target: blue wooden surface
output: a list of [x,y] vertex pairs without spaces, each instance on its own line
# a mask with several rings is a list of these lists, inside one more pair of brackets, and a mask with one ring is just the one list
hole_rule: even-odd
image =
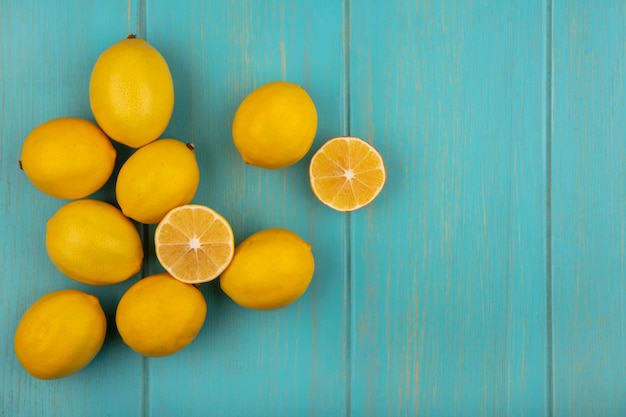
[[[626,416],[626,220],[626,118],[626,9],[620,0],[400,1],[301,0],[186,1],[174,6],[166,0],[34,1],[0,0],[0,294],[0,416],[301,416]],[[312,243],[317,268],[309,291],[296,303],[279,311],[257,312],[239,308],[221,293],[217,282],[201,285],[208,302],[208,320],[194,343],[172,357],[144,359],[123,345],[113,325],[114,308],[125,289],[142,276],[161,270],[151,244],[152,227],[140,227],[148,256],[142,273],[125,283],[110,287],[83,286],[61,275],[48,260],[44,245],[45,222],[63,202],[37,192],[16,165],[24,137],[37,125],[56,116],[90,117],[87,80],[99,52],[132,31],[159,48],[171,67],[177,97],[173,118],[164,136],[195,142],[202,180],[195,202],[213,207],[231,221],[237,243],[259,229],[285,226]],[[11,341],[22,312],[41,295],[59,288],[81,288],[99,296],[111,323],[104,349],[90,365],[78,374],[58,381],[40,381],[28,376],[15,359]],[[312,151],[298,164],[283,170],[269,171],[244,165],[231,141],[230,128],[237,105],[255,87],[278,78],[301,83],[319,108],[319,128]],[[316,201],[308,185],[307,166],[313,151],[330,137],[350,134],[363,137],[378,147],[388,166],[388,183],[374,204],[352,214],[336,213]],[[112,181],[95,196],[113,202]],[[120,163],[131,150],[117,145]]]
[[[389,167],[389,183],[380,201],[353,215],[351,223],[353,304],[355,310],[353,390],[353,415],[392,415],[491,416],[547,416],[546,223],[545,97],[546,57],[546,3],[526,0],[501,2],[482,1],[417,5],[407,3],[381,8],[379,2],[353,3],[350,72],[350,133],[366,138],[380,148]],[[389,27],[400,26],[403,31],[370,31],[369,27]]]
[[626,162],[626,47],[626,5],[622,2],[572,2],[557,0],[555,4],[553,45],[554,73],[552,164],[552,183],[554,371],[555,416],[626,415]]

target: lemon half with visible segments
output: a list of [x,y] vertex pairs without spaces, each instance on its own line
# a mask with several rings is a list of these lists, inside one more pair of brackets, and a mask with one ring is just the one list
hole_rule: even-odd
[[324,204],[336,210],[345,212],[354,211],[369,204],[379,195],[386,181],[386,172],[382,156],[372,145],[362,139],[355,137],[338,137],[329,140],[315,153],[311,160],[309,168],[310,185],[315,196]]
[[208,207],[201,205],[190,204],[177,207],[171,210],[161,221],[155,231],[155,252],[160,263],[173,277],[183,282],[198,284],[210,281],[218,277],[231,261],[234,251],[234,236],[230,225],[226,219],[214,210]]

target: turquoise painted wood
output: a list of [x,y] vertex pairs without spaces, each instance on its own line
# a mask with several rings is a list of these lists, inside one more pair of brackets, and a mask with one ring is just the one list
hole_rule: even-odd
[[[34,188],[18,168],[18,162],[24,137],[37,125],[55,117],[74,116],[92,119],[89,105],[88,86],[91,69],[100,52],[133,26],[124,1],[96,2],[67,1],[61,9],[56,1],[38,1],[36,5],[25,2],[3,0],[0,6],[0,184],[2,200],[0,222],[0,261],[3,271],[0,276],[0,376],[2,383],[0,394],[0,416],[142,415],[143,359],[130,353],[115,331],[114,326],[109,326],[105,346],[89,367],[71,378],[53,381],[42,381],[32,378],[19,366],[13,351],[13,336],[21,315],[38,298],[51,291],[68,288],[77,288],[98,295],[109,322],[113,324],[115,307],[122,293],[137,277],[117,286],[105,288],[82,285],[62,275],[50,262],[45,249],[45,223],[64,202],[45,195]],[[111,182],[96,197],[109,201],[115,198]],[[118,147],[120,160],[129,154],[126,149]]]
[[625,304],[626,284],[625,232],[626,228],[626,120],[624,116],[626,109],[625,67],[626,63],[626,9],[623,2],[570,2],[557,0],[554,5],[553,69],[552,204],[553,231],[554,381],[554,416],[626,415],[626,388],[624,383],[626,372],[626,308]]
[[[318,109],[319,126],[314,149],[331,136],[346,133],[345,78],[342,3],[334,1],[308,2],[297,5],[280,1],[246,1],[237,3],[215,2],[182,5],[174,10],[167,7],[169,1],[149,1],[146,6],[147,36],[171,64],[177,93],[174,119],[165,134],[193,142],[201,169],[201,185],[194,201],[214,207],[231,222],[237,243],[260,229],[282,227],[296,232],[310,243],[316,260],[315,277],[305,296],[287,308],[270,312],[254,312],[240,308],[221,293],[217,282],[204,286],[210,313],[203,332],[190,348],[178,355],[149,361],[148,408],[152,416],[203,415],[209,410],[215,416],[296,415],[341,415],[346,408],[347,309],[344,302],[347,264],[345,216],[329,211],[313,197],[308,184],[308,156],[294,166],[272,171],[245,165],[232,143],[231,126],[237,106],[254,88],[274,80],[287,80],[301,84],[311,95]],[[150,271],[160,270],[157,262],[151,262]],[[155,30],[160,25],[168,30]]]
[[[592,2],[555,0],[453,1],[299,0],[187,1],[177,5],[161,0],[30,2],[0,0],[0,265],[0,416],[472,416],[622,416],[626,414],[624,211],[626,207],[624,120],[625,9],[621,1]],[[292,229],[312,244],[317,268],[310,289],[296,304],[273,312],[257,312],[239,308],[221,292],[218,281],[200,286],[210,307],[207,320],[197,339],[184,350],[167,358],[145,359],[124,345],[114,327],[114,311],[125,289],[142,277],[162,270],[153,254],[153,227],[139,226],[147,255],[143,272],[125,283],[109,287],[89,287],[65,278],[48,260],[44,245],[45,222],[63,202],[37,192],[17,167],[22,141],[37,124],[61,115],[90,117],[87,80],[100,51],[130,33],[138,33],[161,51],[171,67],[177,96],[173,119],[164,135],[195,143],[202,181],[194,201],[217,209],[232,223],[237,243],[257,230],[275,226]],[[14,357],[12,339],[19,319],[27,307],[44,293],[61,288],[79,288],[99,295],[110,323],[105,347],[92,364],[76,375],[58,381],[39,381],[27,375]],[[284,170],[270,171],[244,165],[231,142],[230,129],[237,104],[256,87],[277,78],[297,82],[309,91],[319,111],[319,128],[312,151],[299,163]],[[351,214],[337,213],[316,201],[308,185],[307,168],[312,152],[330,137],[350,134],[362,137],[379,148],[388,166],[388,184],[374,204]],[[113,178],[95,197],[114,202]],[[132,150],[118,145],[118,167]]]
[[[484,1],[466,2],[401,3],[384,6],[379,1],[354,2],[351,11],[350,88],[350,133],[367,139],[380,149],[389,167],[389,181],[381,199],[351,217],[353,333],[352,410],[355,416],[401,415],[406,416],[548,416],[547,298],[546,175],[546,4],[542,1]],[[397,26],[395,31],[371,31],[370,27],[385,28]]]

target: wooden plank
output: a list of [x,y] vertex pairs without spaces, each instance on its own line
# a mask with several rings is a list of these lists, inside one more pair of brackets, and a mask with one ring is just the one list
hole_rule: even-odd
[[626,7],[622,1],[600,2],[574,2],[555,0],[553,10],[554,101],[552,159],[552,198],[554,325],[554,378],[555,416],[626,416],[626,355],[626,259],[625,255],[626,205],[626,118],[626,89],[624,79],[626,60]]
[[[153,416],[190,415],[248,416],[273,415],[343,415],[346,405],[346,329],[345,292],[346,248],[345,217],[316,202],[308,184],[308,163],[313,150],[299,163],[289,168],[273,171],[247,166],[243,163],[232,142],[231,127],[235,111],[241,100],[255,88],[269,81],[284,79],[301,84],[311,95],[318,109],[319,125],[314,150],[330,137],[345,134],[345,74],[342,35],[342,3],[328,0],[320,2],[255,1],[231,2],[182,2],[174,8],[162,0],[152,0],[147,3],[147,37],[163,54],[171,67],[175,83],[176,101],[173,119],[165,135],[194,142],[201,172],[200,188],[194,201],[214,208],[231,222],[238,243],[255,231],[271,227],[283,227],[294,231],[311,243],[316,261],[316,272],[308,292],[297,303],[279,311],[255,312],[238,307],[222,293],[217,282],[201,285],[210,306],[207,321],[196,341],[174,356],[149,360],[149,413]],[[153,258],[151,272],[162,270]]]
[[[114,42],[124,37],[136,23],[130,17],[131,4],[123,0],[106,2],[66,0],[61,8],[56,1],[42,0],[35,3],[8,0],[0,5],[0,186],[2,201],[0,208],[0,263],[3,269],[0,285],[0,372],[0,416],[72,416],[141,415],[142,360],[129,353],[115,332],[114,316],[117,300],[128,284],[106,287],[95,287],[79,284],[63,276],[50,262],[45,249],[45,221],[65,202],[45,195],[34,188],[17,165],[24,137],[37,125],[55,117],[76,116],[93,120],[89,106],[88,87],[91,69],[101,51]],[[109,326],[106,342],[101,352],[89,366],[75,375],[57,381],[43,381],[30,377],[20,366],[13,351],[13,336],[20,318],[28,306],[45,293],[62,288],[79,288],[99,296],[107,315]],[[96,197],[113,202],[113,188],[111,182]],[[122,158],[126,150],[119,148]]]
[[549,416],[547,312],[546,167],[546,54],[547,6],[544,1],[398,2],[391,4],[371,0],[351,3],[350,93],[351,134],[365,138],[380,150],[388,166],[388,183],[376,202],[351,216],[353,309],[352,416],[467,416]]

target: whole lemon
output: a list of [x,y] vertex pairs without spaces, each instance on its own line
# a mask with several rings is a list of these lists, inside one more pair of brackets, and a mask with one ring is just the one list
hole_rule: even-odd
[[85,197],[99,190],[106,182],[112,174],[116,157],[116,152],[110,140],[100,128],[88,120],[79,118],[65,117],[50,120],[38,126],[28,135],[23,144],[20,159],[20,166],[34,186],[41,191],[51,196],[64,199],[76,199]]
[[223,291],[234,301],[241,306],[253,309],[267,310],[280,308],[288,305],[300,298],[307,289],[314,274],[314,259],[310,245],[297,235],[289,230],[275,228],[260,231],[250,236],[237,246],[231,263],[222,274],[220,278],[220,285]]
[[42,379],[57,379],[76,373],[90,363],[100,350],[105,339],[106,329],[106,317],[96,297],[81,291],[68,289],[56,291],[43,296],[27,309],[17,327],[14,340],[14,348],[17,358],[26,371],[35,377]]
[[47,222],[46,239],[46,249],[53,264],[68,277],[80,282],[93,285],[107,285],[122,282],[140,271],[143,259],[143,250],[140,236],[135,225],[111,204],[97,200],[84,199],[70,202],[61,207]]
[[158,357],[169,355],[181,350],[194,340],[201,328],[205,320],[207,308],[205,298],[199,289],[193,285],[180,282],[167,273],[159,273],[141,279],[127,290],[120,300],[116,312],[116,324],[123,341],[133,350],[145,356]]
[[146,224],[157,224],[171,209],[191,202],[198,188],[200,175],[198,166],[192,145],[173,139],[160,139],[135,151],[122,166],[118,175],[116,185],[116,196],[118,204],[125,215],[139,222]]
[[98,124],[111,138],[129,147],[138,148],[158,138],[166,128],[171,117],[174,105],[174,89],[172,77],[167,63],[159,51],[144,40],[132,36],[114,44],[104,51],[97,60],[91,73],[89,92],[92,112]]
[[232,129],[234,143],[244,161],[248,164],[270,169],[282,168],[294,164],[304,157],[311,147],[315,137],[318,121],[316,108],[308,93],[299,85],[284,81],[276,81],[264,85],[256,89],[242,101],[235,114]]

